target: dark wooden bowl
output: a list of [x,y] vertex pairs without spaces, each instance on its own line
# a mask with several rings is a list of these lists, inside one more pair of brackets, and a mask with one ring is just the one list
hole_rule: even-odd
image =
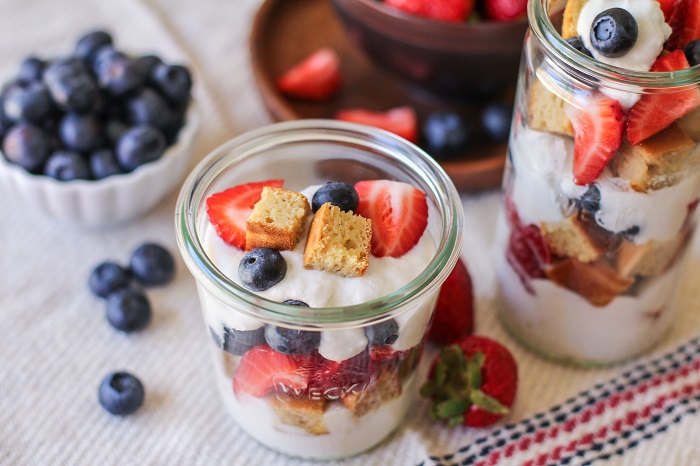
[[[477,129],[480,108],[484,103],[442,97],[415,86],[374,65],[348,37],[333,9],[329,0],[265,0],[255,18],[250,35],[250,52],[255,80],[266,108],[275,120],[281,121],[305,118],[331,118],[342,108],[362,107],[377,110],[383,110],[407,104],[415,108],[420,122],[434,110],[452,110],[462,113]],[[277,91],[274,81],[287,69],[312,52],[327,46],[332,47],[340,57],[344,82],[340,93],[329,101],[318,103],[287,98]],[[477,133],[469,149],[450,161],[439,161],[459,190],[465,192],[494,188],[500,186],[507,148],[506,144],[493,144]],[[499,93],[497,97],[507,101],[513,100],[514,87],[509,87]]]

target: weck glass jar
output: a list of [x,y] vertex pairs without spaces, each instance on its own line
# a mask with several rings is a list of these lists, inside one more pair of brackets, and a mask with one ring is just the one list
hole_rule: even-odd
[[[407,141],[382,130],[342,122],[319,120],[305,120],[272,125],[238,137],[217,149],[200,163],[183,186],[176,211],[176,229],[179,249],[197,284],[203,314],[214,357],[215,380],[227,409],[241,427],[262,444],[286,454],[313,459],[336,459],[356,454],[375,446],[399,426],[411,405],[418,383],[416,370],[441,284],[457,262],[461,245],[463,214],[459,196],[449,177],[429,156]],[[268,291],[282,290],[277,300],[264,297],[239,284],[237,268],[244,252],[224,243],[215,233],[207,214],[206,200],[214,193],[249,182],[275,179],[284,181],[284,188],[307,193],[330,180],[352,184],[361,180],[386,179],[410,184],[427,195],[428,225],[417,245],[402,257],[371,258],[365,274],[360,277],[342,277],[323,271],[305,269],[299,257],[304,245],[282,252],[288,265],[285,278]],[[272,344],[281,327],[286,335],[297,335],[286,349]],[[317,302],[334,302],[334,307],[320,307]]]
[[612,5],[610,0],[589,0],[583,11],[563,14],[566,1],[531,0],[528,9],[530,28],[525,40],[503,186],[504,205],[497,232],[498,313],[502,323],[522,344],[551,359],[582,365],[604,365],[626,360],[647,350],[663,336],[673,321],[674,301],[688,245],[696,226],[700,176],[698,168],[700,132],[700,67],[679,70],[682,52],[661,53],[670,31],[655,0],[617,1],[615,5],[627,8],[640,26],[636,43],[617,59],[602,58],[589,39],[596,15]]

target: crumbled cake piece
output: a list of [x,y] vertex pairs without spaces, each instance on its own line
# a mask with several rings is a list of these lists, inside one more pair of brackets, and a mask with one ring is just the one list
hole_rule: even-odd
[[301,428],[313,435],[320,435],[329,433],[328,429],[323,419],[323,415],[327,403],[324,399],[316,400],[305,398],[293,398],[295,397],[282,398],[275,396],[270,396],[269,401],[270,405],[278,415],[280,420],[284,424],[294,426]]
[[682,131],[686,133],[692,140],[696,142],[700,142],[700,107],[697,108],[678,120],[677,123]]
[[573,127],[569,119],[565,113],[566,102],[561,98],[552,92],[537,78],[533,77],[533,81],[528,98],[528,126],[534,130],[554,133],[571,136],[573,135]]
[[609,264],[601,260],[587,263],[571,258],[551,265],[545,272],[548,278],[561,286],[571,290],[578,294],[595,306],[601,307],[608,304],[632,285],[634,280],[622,276]]
[[240,356],[234,355],[226,351],[221,351],[222,355],[222,364],[224,372],[227,377],[231,378],[235,375],[235,370],[240,360]]
[[322,270],[349,277],[358,277],[363,275],[369,263],[369,258],[371,251],[371,243],[372,229],[370,220],[350,212],[345,212],[330,203],[326,203],[321,206],[314,216],[308,236],[304,254],[304,268]]
[[577,25],[581,11],[588,0],[567,0],[563,16],[562,30],[561,34],[564,39],[579,36]]
[[686,229],[672,240],[662,242],[651,240],[643,244],[638,245],[630,241],[624,241],[617,251],[615,259],[615,267],[619,274],[626,277],[642,276],[646,277],[661,274],[671,267],[680,254],[688,239],[688,229]]
[[591,262],[601,257],[611,247],[612,235],[601,227],[592,219],[583,214],[577,213],[557,223],[542,223],[541,228],[543,237],[550,251],[559,256],[571,257],[583,262]]
[[695,147],[695,142],[682,131],[678,125],[676,124],[635,145],[631,145],[624,140],[620,148],[611,161],[610,165],[614,175],[629,180],[631,187],[637,191],[642,192],[664,188],[676,184],[688,170],[692,164],[697,163],[698,151],[691,150]]
[[378,408],[381,404],[397,397],[401,394],[402,390],[401,382],[399,376],[398,371],[390,369],[384,369],[379,374],[375,380],[362,391],[351,393],[342,398],[343,403],[356,417],[360,417]]
[[264,247],[280,250],[292,250],[303,232],[306,217],[310,211],[308,199],[300,193],[280,188],[264,187],[262,191],[260,201],[255,204],[253,211],[246,223],[246,250]]

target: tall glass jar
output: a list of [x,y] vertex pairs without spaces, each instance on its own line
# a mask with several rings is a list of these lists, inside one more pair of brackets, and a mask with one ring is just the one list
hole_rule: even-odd
[[700,132],[700,66],[672,72],[632,71],[596,60],[572,48],[560,35],[565,0],[530,0],[529,9],[530,29],[525,39],[503,187],[504,205],[497,232],[498,310],[501,322],[522,344],[551,359],[583,365],[606,365],[631,358],[649,349],[665,334],[673,320],[674,299],[689,241],[696,227],[700,174],[698,168]]
[[[356,454],[375,446],[397,428],[412,405],[419,377],[416,371],[440,287],[460,256],[463,215],[459,195],[447,175],[429,156],[409,142],[387,132],[364,126],[326,120],[306,120],[270,125],[230,141],[205,158],[187,180],[178,199],[176,229],[179,249],[197,284],[206,330],[214,358],[215,381],[228,411],[245,431],[264,445],[290,455],[316,459],[336,459]],[[275,300],[238,285],[237,270],[243,252],[222,242],[210,224],[206,206],[207,197],[237,185],[271,179],[284,180],[284,188],[308,193],[307,187],[337,180],[352,184],[360,180],[385,179],[408,183],[426,194],[429,215],[427,227],[420,242],[401,258],[372,258],[363,277],[340,277],[325,271],[305,270],[298,256],[304,245],[282,253],[287,263],[286,277],[269,292],[284,284],[284,295]],[[319,296],[344,296],[335,307],[319,307]],[[270,338],[283,333],[293,336],[287,349],[273,343]],[[293,350],[294,340],[315,342],[307,348],[305,342]]]

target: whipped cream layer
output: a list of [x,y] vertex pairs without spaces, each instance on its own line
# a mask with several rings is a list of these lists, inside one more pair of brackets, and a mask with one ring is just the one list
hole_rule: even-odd
[[[311,217],[307,221],[305,232],[293,251],[280,251],[287,263],[287,271],[284,279],[272,287],[256,294],[272,301],[281,302],[291,299],[303,301],[313,308],[350,306],[376,299],[396,291],[418,276],[427,266],[435,254],[435,245],[427,230],[412,249],[399,258],[370,256],[367,272],[361,277],[345,277],[323,271],[304,269],[303,255]],[[392,346],[400,352],[419,344],[426,330],[437,294],[416,300],[415,307],[396,317],[399,328],[399,337]],[[319,352],[324,358],[335,361],[342,361],[358,354],[367,346],[367,340],[362,329],[322,331]],[[205,290],[200,288],[200,298],[208,321],[215,330],[222,331],[223,326],[240,330],[252,330],[264,326],[263,322],[228,307]],[[246,252],[226,244],[209,225],[203,235],[203,246],[207,254],[220,271],[236,284],[241,284],[238,274],[238,266]],[[320,186],[316,184],[301,191],[309,200]]]
[[[513,199],[521,221],[527,224],[555,223],[562,221],[571,210],[570,200],[580,198],[589,187],[576,185],[573,181],[573,139],[566,137],[519,127],[510,145],[514,170],[513,181]],[[678,237],[688,213],[688,205],[696,199],[700,190],[700,173],[694,173],[672,186],[644,193],[633,190],[627,180],[615,177],[607,167],[595,183],[600,193],[600,208],[595,215],[596,222],[603,228],[614,233],[622,233],[633,227],[639,227],[639,233],[632,238],[635,243],[642,244],[650,240],[668,241]]]
[[[586,47],[597,61],[622,68],[639,71],[648,71],[663,49],[665,43],[672,31],[670,26],[666,23],[659,3],[655,0],[589,0],[581,10],[577,25],[577,31]],[[638,37],[632,48],[620,57],[607,57],[599,53],[591,43],[591,27],[596,16],[600,13],[611,8],[621,8],[627,10],[635,18],[638,28]]]

